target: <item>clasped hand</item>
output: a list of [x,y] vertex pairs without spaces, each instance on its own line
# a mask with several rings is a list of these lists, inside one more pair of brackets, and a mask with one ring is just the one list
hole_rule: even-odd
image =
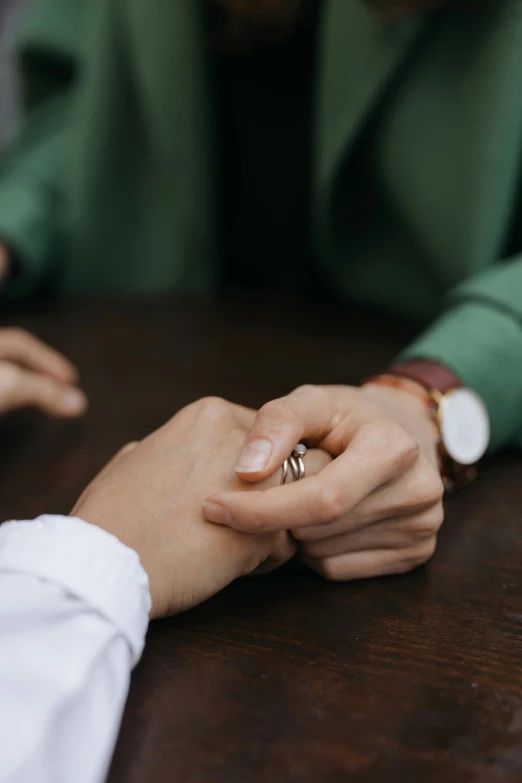
[[[139,443],[129,444],[106,467],[85,491],[71,514],[105,529],[137,552],[149,578],[153,617],[174,614],[196,605],[220,590],[237,578],[250,573],[262,566],[264,570],[276,567],[292,557],[295,551],[295,542],[284,529],[248,534],[203,520],[202,509],[206,496],[217,491],[243,491],[247,498],[251,493],[234,469],[255,417],[255,412],[216,398],[207,398],[185,407],[165,425]],[[311,474],[320,470],[329,462],[329,456],[312,449],[307,456],[307,468]],[[260,482],[258,489],[262,491],[277,484],[277,475]]]
[[[139,443],[126,446],[85,491],[72,513],[105,529],[137,551],[150,580],[153,617],[180,612],[206,599],[240,576],[278,566],[293,556],[298,545],[302,559],[329,579],[344,580],[405,571],[427,560],[433,552],[442,518],[442,484],[437,467],[435,436],[431,423],[420,402],[401,392],[373,387],[304,387],[263,407],[258,413],[216,398],[202,399],[179,412],[164,426]],[[306,455],[306,479],[280,487],[280,465],[301,438],[314,446]]]
[[304,561],[328,579],[345,580],[405,572],[425,562],[435,551],[438,531],[443,521],[443,487],[438,467],[435,427],[421,401],[404,391],[369,385],[362,388],[306,386],[299,388],[286,397],[266,404],[258,413],[237,467],[238,475],[254,484],[273,474],[301,439],[325,451],[333,460],[318,474],[294,485],[246,494],[239,491],[218,494],[210,497],[204,509],[206,519],[248,533],[266,533],[288,529],[300,544],[300,552]]

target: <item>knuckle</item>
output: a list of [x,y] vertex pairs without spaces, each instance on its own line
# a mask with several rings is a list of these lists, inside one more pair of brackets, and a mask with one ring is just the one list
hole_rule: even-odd
[[294,408],[287,398],[280,398],[267,403],[259,410],[259,418],[266,423],[272,424],[283,423],[285,424],[298,422],[298,417]]
[[0,387],[4,394],[9,395],[15,392],[19,384],[22,372],[15,364],[3,363],[0,366]]
[[423,562],[426,562],[432,558],[435,554],[438,540],[436,534],[424,545],[422,554]]
[[128,453],[129,453],[133,450],[139,445],[139,441],[130,441],[123,446],[118,453],[118,456],[123,456]]
[[365,421],[361,426],[361,435],[374,446],[377,453],[383,452],[389,461],[404,469],[410,468],[417,462],[420,452],[420,447],[416,440],[409,435],[401,426],[390,420],[379,416]]
[[423,554],[424,560],[423,562],[430,560],[434,555],[436,551],[438,540],[436,535],[434,535],[431,540],[426,543]]
[[316,483],[317,488],[314,493],[315,499],[314,509],[318,522],[331,522],[343,515],[345,502],[343,489],[337,485]]
[[327,403],[329,400],[329,396],[326,390],[322,387],[311,384],[303,384],[296,388],[292,394],[293,396],[304,397],[308,398],[310,400],[316,401],[320,403]]
[[336,558],[324,558],[316,561],[316,569],[319,574],[329,581],[336,582],[344,581],[348,579],[348,575],[340,560]]
[[212,420],[220,419],[228,413],[230,409],[230,404],[225,399],[215,396],[209,396],[198,401],[199,412],[204,416]]
[[386,441],[388,440],[388,433],[391,428],[388,422],[385,421],[381,418],[374,417],[362,422],[359,427],[359,436],[370,442],[377,448],[382,448],[383,444],[383,436]]
[[307,384],[302,384],[294,389],[293,394],[298,395],[305,395],[307,396],[315,394],[320,388],[312,384]]
[[416,506],[433,506],[442,503],[444,492],[444,487],[440,473],[436,468],[426,461],[423,461],[416,472],[414,479],[413,493]]
[[19,342],[24,341],[31,338],[30,334],[25,330],[19,327],[8,327],[3,330],[3,336],[7,339],[12,342]]
[[426,563],[434,554],[436,549],[437,539],[435,535],[434,535],[421,545],[413,549],[409,557],[410,565],[410,569],[418,567]]
[[408,434],[402,427],[394,425],[391,443],[393,443],[397,459],[404,468],[412,467],[418,461],[420,453],[420,447],[417,441]]
[[418,515],[413,522],[412,527],[412,531],[416,537],[422,540],[431,538],[436,535],[442,524],[444,519],[444,511],[442,503],[440,503],[428,511]]
[[438,470],[434,469],[431,472],[430,482],[431,484],[431,489],[429,493],[429,498],[433,504],[442,504],[444,496],[444,485],[441,474]]
[[436,549],[437,539],[434,535],[420,545],[402,552],[398,564],[397,571],[401,573],[406,573],[425,564],[434,554]]
[[2,331],[1,338],[1,342],[5,350],[13,351],[22,350],[31,343],[34,343],[34,339],[32,335],[24,329],[17,327],[8,327]]

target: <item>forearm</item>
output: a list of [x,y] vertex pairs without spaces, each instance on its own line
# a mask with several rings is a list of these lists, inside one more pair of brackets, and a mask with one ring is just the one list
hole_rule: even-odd
[[134,553],[105,532],[76,520],[45,518],[32,523],[14,523],[0,528],[0,690],[3,695],[0,704],[0,732],[3,749],[0,759],[0,781],[11,781],[97,783],[104,780],[112,754],[127,693],[131,669],[141,653],[148,616],[149,598],[146,578]]

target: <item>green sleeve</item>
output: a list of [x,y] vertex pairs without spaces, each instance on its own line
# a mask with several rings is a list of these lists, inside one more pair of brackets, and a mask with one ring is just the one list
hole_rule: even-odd
[[16,52],[20,78],[22,113],[19,127],[12,143],[0,162],[0,237],[14,252],[18,265],[18,276],[7,287],[7,296],[16,297],[29,292],[47,272],[63,245],[63,210],[70,128],[70,116],[81,59],[85,8],[84,0],[36,0],[27,14],[19,34]]
[[465,282],[450,293],[446,312],[400,356],[399,361],[415,358],[427,358],[443,363],[460,377],[463,382],[481,395],[489,411],[492,429],[491,450],[511,444],[522,446],[522,255],[491,268],[484,273]]

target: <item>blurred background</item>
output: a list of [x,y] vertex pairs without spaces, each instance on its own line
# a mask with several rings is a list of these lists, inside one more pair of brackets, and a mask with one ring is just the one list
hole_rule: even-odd
[[12,59],[12,46],[16,22],[29,0],[0,0],[0,148],[3,147],[15,120],[16,114],[16,85]]

